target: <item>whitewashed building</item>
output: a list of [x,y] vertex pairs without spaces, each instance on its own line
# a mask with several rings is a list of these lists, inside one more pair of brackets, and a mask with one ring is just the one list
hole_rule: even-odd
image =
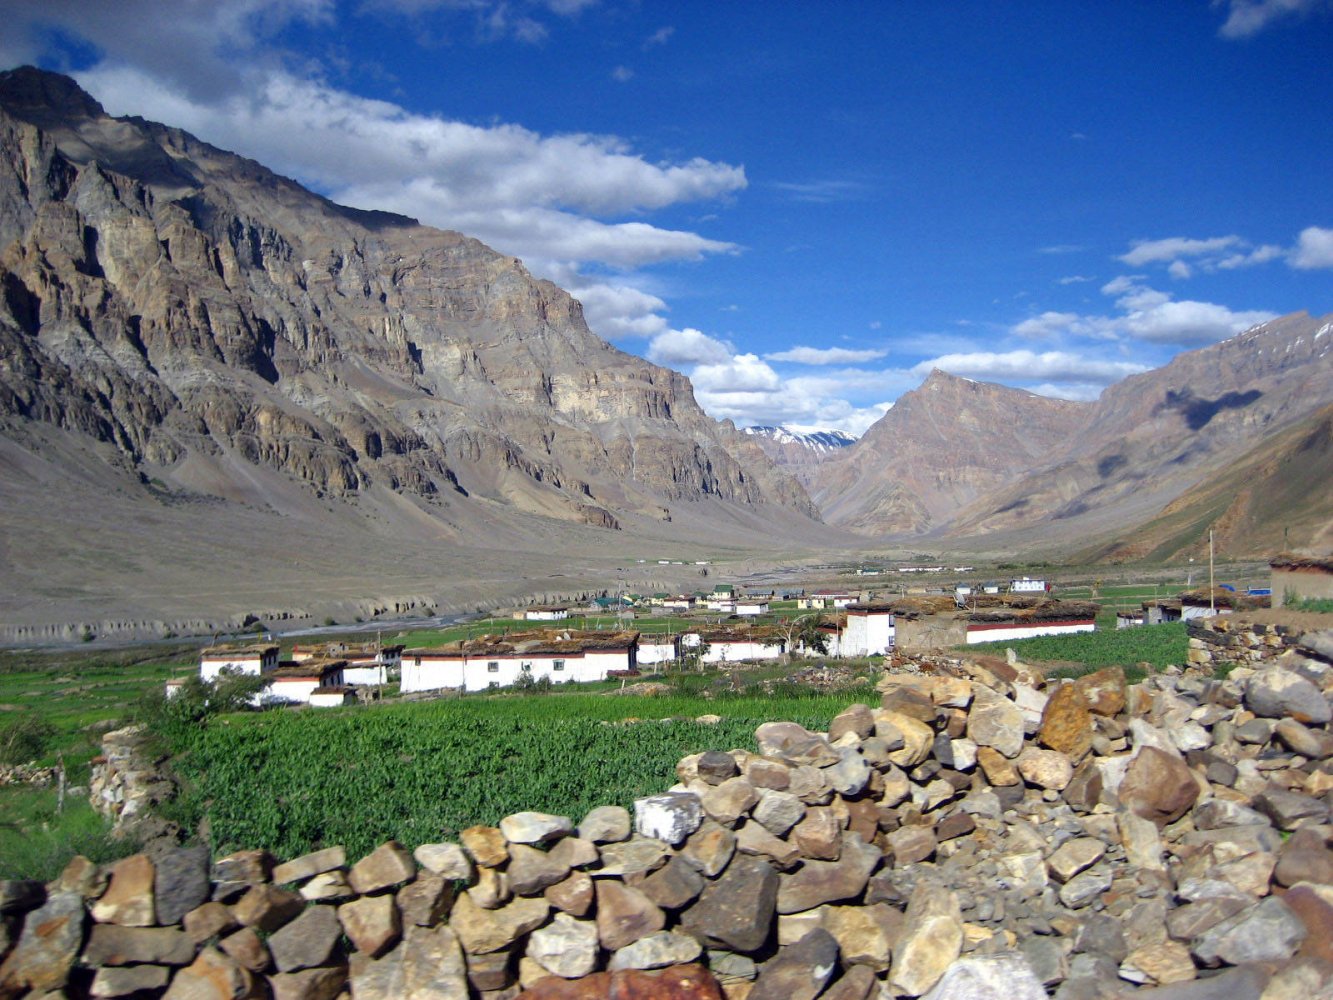
[[555,621],[568,619],[569,611],[567,606],[553,606],[536,606],[526,609],[514,616],[530,621]]
[[385,684],[398,675],[401,665],[402,645],[382,645],[378,643],[354,643],[333,642],[323,644],[293,647],[292,656],[293,661],[300,663],[313,659],[342,659],[346,662],[343,684],[354,686],[376,686]]
[[318,660],[310,659],[300,663],[292,661],[284,663],[265,675],[268,683],[258,698],[261,705],[278,705],[311,704],[313,695],[317,690],[327,694],[336,689],[345,689],[344,676],[345,660]]
[[895,618],[890,604],[858,603],[846,607],[846,620],[839,638],[837,655],[845,657],[885,655],[893,648],[895,633]]
[[735,604],[735,614],[742,616],[757,616],[769,613],[770,607],[768,600],[741,598]]
[[483,637],[437,648],[406,650],[403,655],[400,691],[404,693],[453,689],[473,692],[512,685],[525,675],[536,680],[547,676],[553,682],[601,680],[637,669],[638,632],[611,633],[529,633],[501,638]]
[[1011,641],[1041,636],[1091,632],[1095,631],[1095,617],[1042,620],[1038,618],[1025,618],[1008,621],[987,622],[983,621],[969,621],[966,628],[966,643],[971,644],[1004,641]]
[[214,681],[223,670],[248,675],[259,675],[277,669],[279,661],[279,647],[275,644],[256,644],[250,645],[228,644],[205,648],[201,653],[200,664],[200,677],[205,681]]
[[1046,580],[1024,577],[1009,580],[1009,592],[1014,593],[1045,593],[1049,588]]
[[682,650],[686,652],[706,643],[704,652],[700,659],[705,664],[734,663],[750,660],[767,660],[780,658],[785,652],[785,642],[780,636],[768,631],[756,629],[752,631],[734,632],[687,633],[681,636]]
[[641,634],[638,641],[637,664],[641,667],[655,667],[676,662],[680,654],[679,635],[661,634]]

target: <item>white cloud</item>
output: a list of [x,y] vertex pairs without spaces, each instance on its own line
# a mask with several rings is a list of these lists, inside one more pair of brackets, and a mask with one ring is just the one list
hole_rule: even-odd
[[797,346],[784,351],[764,354],[764,359],[771,361],[788,362],[809,365],[853,364],[879,359],[887,355],[888,351],[873,349],[816,348],[804,346]]
[[1185,257],[1213,254],[1230,249],[1243,243],[1239,236],[1229,235],[1205,239],[1194,239],[1183,237],[1176,237],[1154,240],[1138,240],[1132,242],[1130,250],[1117,259],[1132,267],[1141,267],[1146,264],[1173,261]]
[[688,328],[681,330],[667,330],[653,337],[646,356],[655,363],[670,367],[682,367],[694,365],[724,366],[730,364],[734,355],[734,349],[730,344],[707,335],[697,329]]
[[643,46],[646,49],[658,45],[663,45],[667,43],[674,34],[676,30],[674,26],[664,26],[656,31],[644,41]]
[[1096,279],[1089,276],[1079,275],[1070,275],[1058,279],[1058,283],[1062,285],[1067,285],[1090,282]]
[[1011,333],[1028,340],[1053,340],[1069,337],[1081,337],[1099,339],[1114,339],[1115,333],[1113,326],[1105,317],[1087,316],[1076,313],[1049,311],[1022,321],[1013,327]]
[[1299,235],[1297,245],[1289,258],[1291,266],[1300,269],[1310,269],[1333,268],[1333,230],[1312,226],[1303,230]]
[[1067,351],[1051,351],[1039,353],[1028,350],[1014,350],[1006,352],[974,352],[945,355],[919,363],[912,368],[914,374],[925,377],[934,367],[965,377],[1000,380],[1020,380],[1043,379],[1055,382],[1109,384],[1130,375],[1148,370],[1148,366],[1136,363],[1100,360]]
[[[666,330],[667,320],[659,314],[667,310],[667,304],[659,297],[630,286],[595,283],[580,286],[571,281],[562,283],[583,305],[585,319],[593,332],[607,340],[632,337],[652,337]],[[575,280],[585,280],[576,276]]]
[[630,67],[619,65],[612,70],[611,75],[613,79],[619,82],[627,82],[634,77],[634,72]]
[[684,202],[721,198],[745,187],[744,169],[698,158],[675,164],[652,164],[616,137],[582,134],[544,136],[516,125],[480,126],[407,112],[392,103],[366,99],[277,70],[250,75],[247,93],[213,103],[199,102],[161,87],[143,73],[127,67],[99,67],[78,76],[112,113],[134,113],[178,124],[220,146],[237,150],[314,185],[339,202],[409,214],[431,225],[464,231],[503,251],[522,257],[537,273],[552,273],[556,262],[596,262],[623,269],[738,250],[734,244],[638,221],[613,221],[602,217],[644,212]]
[[1226,6],[1228,10],[1227,19],[1219,29],[1219,34],[1223,37],[1233,39],[1247,38],[1261,32],[1276,21],[1311,12],[1324,5],[1323,0],[1214,0],[1214,6]]
[[1185,300],[1161,302],[1147,309],[1133,311],[1123,321],[1124,328],[1129,335],[1145,341],[1183,346],[1201,346],[1227,338],[1259,324],[1276,318],[1276,313],[1258,310],[1234,311],[1220,304]]

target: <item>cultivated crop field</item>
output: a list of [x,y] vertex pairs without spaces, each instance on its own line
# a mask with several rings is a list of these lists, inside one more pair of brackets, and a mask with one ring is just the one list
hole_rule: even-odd
[[[785,697],[605,696],[574,694],[480,697],[319,712],[274,712],[223,717],[194,732],[176,766],[190,784],[183,819],[207,816],[216,850],[263,846],[281,857],[292,857],[325,845],[342,844],[355,856],[392,837],[409,846],[456,837],[460,829],[530,808],[580,818],[590,807],[612,804],[630,805],[635,797],[663,792],[675,781],[674,765],[684,755],[708,749],[754,748],[753,732],[765,720],[792,720],[820,730],[852,701],[874,701],[873,690]],[[715,725],[691,721],[704,712],[723,716]]]
[[1124,666],[1131,679],[1138,679],[1143,672],[1132,669],[1143,662],[1159,669],[1171,664],[1185,665],[1188,651],[1188,635],[1183,621],[1122,629],[1099,629],[1095,632],[1037,637],[1023,640],[976,644],[967,646],[967,650],[1003,655],[1006,649],[1012,648],[1020,659],[1033,662],[1079,663],[1089,671],[1115,665]]

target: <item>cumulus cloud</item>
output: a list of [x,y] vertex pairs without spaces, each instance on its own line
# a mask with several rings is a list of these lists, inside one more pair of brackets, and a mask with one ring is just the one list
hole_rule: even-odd
[[805,346],[798,346],[781,352],[765,353],[764,358],[771,361],[788,362],[809,365],[854,364],[886,357],[887,351],[874,349],[816,348]]
[[655,363],[670,367],[684,367],[696,365],[724,366],[730,364],[734,355],[734,348],[730,344],[712,337],[696,329],[688,328],[680,330],[667,330],[653,337],[647,353],[648,358]]
[[585,319],[590,329],[606,340],[654,336],[666,330],[667,322],[661,313],[667,311],[667,303],[657,296],[630,286],[605,283],[575,284],[576,279],[561,283],[583,304]]
[[1183,237],[1175,237],[1153,240],[1139,240],[1131,242],[1131,250],[1117,258],[1131,267],[1141,267],[1148,263],[1173,261],[1183,257],[1213,254],[1234,247],[1242,242],[1239,236],[1229,235],[1205,239],[1194,239]]
[[1081,354],[1063,351],[1034,352],[1029,350],[1015,350],[1004,352],[974,352],[945,355],[918,363],[911,371],[923,377],[936,368],[958,375],[982,379],[1021,380],[1043,379],[1056,382],[1106,385],[1133,374],[1148,370],[1148,366],[1136,363],[1093,359]]
[[1323,0],[1214,0],[1214,6],[1225,6],[1229,14],[1219,30],[1219,35],[1231,39],[1248,38],[1268,28],[1275,22],[1311,12],[1326,5]]
[[634,72],[630,67],[619,65],[612,70],[611,74],[612,78],[619,82],[627,82],[634,77]]
[[1312,226],[1303,230],[1299,235],[1297,245],[1289,259],[1292,266],[1299,269],[1310,269],[1333,268],[1333,230]]

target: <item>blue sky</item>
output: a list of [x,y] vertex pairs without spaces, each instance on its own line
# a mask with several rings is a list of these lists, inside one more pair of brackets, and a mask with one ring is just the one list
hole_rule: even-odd
[[703,407],[719,419],[860,432],[933,368],[1071,398],[1092,399],[1109,383],[1288,311],[1333,312],[1333,6],[1328,0],[1174,0],[1170,2],[804,3],[627,2],[620,0],[125,0],[1,0],[0,66],[30,62],[71,73],[112,112],[164,121],[257,159],[346,204],[392,210],[474,235],[578,295],[593,329],[622,348],[690,374]]

